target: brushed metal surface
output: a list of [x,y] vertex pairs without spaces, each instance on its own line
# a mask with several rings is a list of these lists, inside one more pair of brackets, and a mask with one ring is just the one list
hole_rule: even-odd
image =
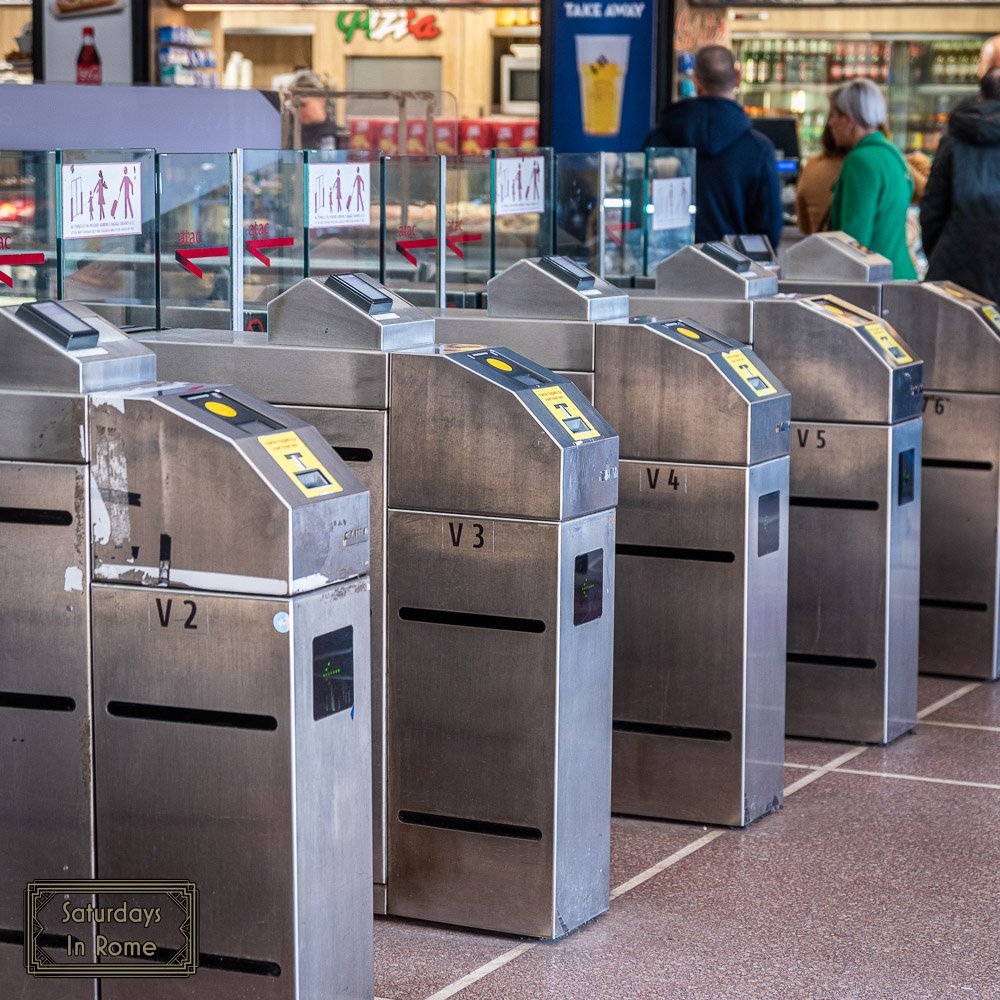
[[500,345],[511,349],[554,371],[593,371],[595,323],[566,318],[542,319],[535,317],[514,318],[493,316],[481,310],[466,310],[446,309],[435,313],[435,338],[439,344],[467,344]]
[[[614,506],[617,496],[618,439],[615,433],[572,383],[549,374],[601,435],[590,440],[571,442],[529,389],[517,393],[465,367],[457,360],[463,353],[445,353],[445,348],[398,352],[391,357],[390,396],[388,507],[558,520]],[[517,364],[532,367],[532,363],[513,352],[504,354]]]
[[305,348],[300,346],[278,346],[267,342],[264,334],[226,331],[172,329],[132,336],[156,354],[159,375],[163,380],[234,384],[274,404],[326,406],[334,401],[343,406],[380,409],[388,404],[388,364],[386,354],[380,351]]
[[859,244],[843,231],[829,231],[808,236],[789,247],[783,255],[781,271],[783,278],[874,283],[884,283],[892,280],[892,262],[887,258]]
[[837,307],[851,310],[863,324],[886,324],[873,314],[858,314],[858,309],[828,294],[822,297],[762,300],[756,304],[754,350],[780,377],[792,394],[792,418],[797,421],[824,421],[862,423],[889,423],[911,418],[921,412],[922,365],[917,354],[894,330],[888,330],[913,360],[902,364],[893,361],[852,325],[816,308],[821,298]]
[[705,298],[754,299],[775,294],[778,290],[777,279],[773,272],[753,261],[745,272],[737,272],[703,252],[704,243],[684,247],[656,265],[656,292],[663,296],[688,296],[694,294]]
[[573,383],[592,405],[594,401],[594,373],[587,371],[575,371],[553,370],[553,374],[567,379]]
[[[24,883],[37,878],[93,878],[94,825],[90,655],[89,526],[86,467],[0,462],[0,507],[60,512],[72,520],[66,525],[5,523],[0,526],[0,562],[4,576],[0,599],[0,690],[8,694],[70,700],[61,705],[43,701],[36,707],[0,707],[0,771],[4,791],[0,819],[0,929],[24,929]],[[13,995],[21,995],[16,979],[10,986]]]
[[[558,937],[606,909],[608,901],[611,685],[614,583],[614,513],[610,510],[558,524],[390,510],[388,519],[389,822],[388,913],[539,937]],[[574,627],[574,557],[595,550],[604,553],[603,610],[599,618]],[[405,606],[527,619],[545,623],[542,633],[405,620],[398,613]],[[530,828],[538,834],[533,838],[417,824],[399,818],[409,812]],[[458,525],[463,528],[459,544],[452,542]]]
[[1000,394],[1000,329],[981,310],[993,308],[1000,318],[1000,311],[995,304],[950,282],[915,283],[910,281],[883,285],[882,315],[905,334],[908,342],[924,361],[924,384],[929,389]]
[[[162,625],[160,601],[181,596],[160,590],[96,585],[93,592],[95,700],[99,708],[96,735],[99,816],[98,873],[105,878],[192,878],[200,891],[200,951],[279,964],[282,973],[274,983],[236,972],[220,978],[220,996],[276,996],[306,1000],[373,996],[370,842],[370,773],[368,580],[361,578],[285,600],[185,591],[182,598],[197,605],[198,630]],[[355,709],[313,721],[313,637],[349,625],[354,627]],[[126,718],[105,711],[111,701],[271,716],[277,721],[273,731]],[[289,615],[291,629],[281,633],[273,622],[279,612]],[[163,931],[163,947],[177,943]]]
[[[779,282],[779,292],[785,294],[797,294],[806,296],[832,294],[857,307],[877,315],[882,314],[884,285],[861,282],[839,281],[831,279],[794,279],[782,278]],[[906,335],[906,327],[900,327],[901,334]]]
[[85,404],[83,397],[77,394],[32,391],[0,390],[0,459],[57,463],[84,463],[87,459]]
[[[331,496],[308,497],[300,491],[253,434],[245,433],[182,398],[194,387],[177,385],[168,388],[91,396],[92,503],[94,523],[94,577],[103,581],[211,589],[260,594],[295,594],[369,571],[369,499],[367,490],[312,427],[232,386],[223,387],[225,394],[280,426],[294,431],[344,489]],[[169,566],[160,566],[163,536],[171,538]],[[253,525],[253,545],[246,544],[246,525]]]
[[[617,812],[741,827],[779,806],[783,795],[785,640],[787,608],[788,508],[789,460],[786,456],[749,467],[623,461],[618,512],[618,544],[731,554],[732,562],[655,557],[634,551],[617,555],[614,698],[613,809]],[[761,495],[778,493],[778,549],[758,555],[758,506]],[[663,727],[661,732],[635,731],[638,727]]]
[[[786,732],[790,735],[885,744],[913,727],[916,720],[919,597],[921,420],[916,418],[891,426],[794,422],[792,431]],[[914,455],[914,500],[899,504],[899,455],[912,448]],[[876,509],[797,505],[796,498],[847,501],[879,505]],[[797,654],[824,660],[843,658],[871,666],[794,662]]]
[[921,527],[920,636],[920,671],[989,680],[1000,677],[1000,559],[998,553],[1000,518],[1000,394],[945,392],[928,393],[924,414],[923,510]]
[[[791,401],[789,393],[762,361],[738,342],[697,324],[685,327],[701,339],[693,341],[670,328],[634,320],[597,325],[595,406],[621,436],[621,452],[624,458],[679,461],[709,464],[752,464],[788,454]],[[721,357],[731,350],[741,350],[778,391],[772,395],[759,398]]]
[[371,460],[345,460],[348,466],[368,488],[371,498],[371,667],[373,798],[373,864],[376,883],[381,885],[383,899],[386,876],[385,815],[386,762],[385,741],[386,686],[385,671],[385,551],[384,547],[386,514],[385,495],[388,415],[386,411],[286,407],[287,412],[313,425],[332,448],[371,452]]
[[[0,943],[0,989],[5,1000],[98,1000],[97,980],[60,978],[41,979],[28,976],[25,969],[23,945]],[[23,918],[14,929],[22,930]]]
[[434,340],[433,322],[427,313],[385,287],[367,279],[392,300],[390,311],[371,315],[339,295],[324,280],[306,277],[268,303],[268,339],[274,345],[299,346],[328,348],[332,347],[387,351],[432,344]]
[[684,318],[691,318],[745,345],[752,344],[756,299],[696,297],[701,294],[696,284],[675,296],[667,295],[657,290],[637,289],[630,291],[630,315],[648,317],[663,321]]
[[542,266],[540,258],[523,258],[487,281],[487,314],[494,318],[543,319],[562,321],[570,319],[593,322],[625,318],[628,314],[628,296],[620,289],[593,273],[593,286],[583,291],[568,285]]
[[0,308],[0,341],[4,345],[0,368],[0,388],[54,391],[76,393],[115,389],[154,381],[156,377],[155,356],[145,348],[135,343],[116,327],[83,304],[64,300],[60,304],[96,328],[99,334],[97,347],[82,352],[66,350],[16,315],[16,306]]

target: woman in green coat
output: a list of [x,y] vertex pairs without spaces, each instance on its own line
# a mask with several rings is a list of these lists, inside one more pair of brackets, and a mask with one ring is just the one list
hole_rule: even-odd
[[886,104],[880,89],[868,79],[856,79],[836,89],[831,96],[829,124],[836,143],[849,149],[834,189],[829,228],[844,231],[858,242],[892,260],[894,279],[916,279],[916,273],[906,245],[906,219],[913,188],[912,176],[902,155],[879,130],[886,120]]

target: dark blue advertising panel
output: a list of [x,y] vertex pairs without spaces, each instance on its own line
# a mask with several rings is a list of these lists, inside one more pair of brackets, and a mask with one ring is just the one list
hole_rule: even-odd
[[655,80],[656,0],[581,2],[574,0],[553,0],[550,42],[544,47],[552,63],[542,70],[551,74],[550,106],[542,110],[551,117],[550,143],[557,152],[625,151],[639,150],[652,124]]

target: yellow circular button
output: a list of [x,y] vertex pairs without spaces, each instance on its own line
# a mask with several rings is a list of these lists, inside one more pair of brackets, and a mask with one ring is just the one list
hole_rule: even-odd
[[691,339],[701,339],[698,333],[685,327],[677,326],[676,331]]
[[209,411],[217,415],[228,418],[232,418],[237,416],[237,410],[226,404],[213,400],[205,403],[205,408]]
[[495,358],[488,358],[487,363],[493,367],[502,371],[509,372],[513,370],[511,365],[507,364],[507,363]]

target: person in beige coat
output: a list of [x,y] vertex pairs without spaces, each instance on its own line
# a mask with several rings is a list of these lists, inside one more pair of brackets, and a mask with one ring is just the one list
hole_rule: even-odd
[[829,228],[829,218],[834,186],[839,176],[843,162],[848,150],[837,146],[828,123],[823,131],[821,140],[824,151],[808,160],[804,167],[797,186],[797,225],[805,236]]

